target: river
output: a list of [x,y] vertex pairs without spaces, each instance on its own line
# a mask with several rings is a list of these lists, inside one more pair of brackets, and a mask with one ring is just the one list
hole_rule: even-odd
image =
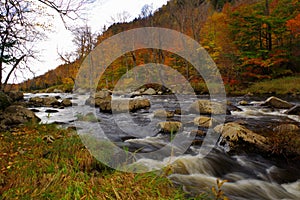
[[[185,190],[192,194],[199,194],[199,192],[210,191],[211,187],[216,186],[216,179],[228,180],[223,185],[221,189],[229,199],[299,199],[300,195],[300,175],[299,162],[290,163],[277,159],[271,159],[259,154],[247,154],[245,153],[233,154],[228,153],[225,148],[219,145],[217,141],[208,155],[201,155],[201,145],[196,143],[188,148],[186,152],[182,155],[175,156],[173,155],[157,159],[140,157],[133,162],[141,164],[149,170],[154,170],[159,169],[163,166],[174,163],[172,170],[174,172],[168,177],[176,184],[183,185]],[[57,94],[28,94],[24,95],[27,100],[32,97],[37,96],[45,97],[48,96],[56,96],[62,98],[70,98],[77,106],[61,109],[55,109],[59,112],[49,114],[45,112],[48,108],[43,107],[35,108],[40,111],[35,114],[42,119],[41,123],[56,123],[60,124],[64,127],[71,126],[76,126],[79,134],[84,130],[97,130],[101,128],[102,135],[100,134],[96,137],[101,137],[105,132],[105,137],[122,149],[126,148],[129,151],[134,152],[138,151],[145,154],[156,151],[168,145],[171,135],[159,134],[156,125],[162,120],[154,117],[154,111],[159,109],[174,110],[178,109],[185,110],[196,100],[194,97],[185,96],[184,101],[179,103],[177,98],[171,95],[155,96],[147,96],[151,102],[151,107],[147,110],[143,110],[127,115],[102,113],[98,110],[83,104],[88,95]],[[226,116],[226,122],[241,120],[255,131],[260,131],[265,130],[273,124],[284,122],[285,123],[292,123],[300,125],[300,116],[288,115],[284,114],[284,110],[269,109],[258,106],[260,102],[266,99],[265,95],[260,97],[248,96],[243,97],[228,97],[227,99],[235,106],[239,107],[242,111],[232,111],[230,115]],[[197,116],[183,111],[181,115],[175,115],[172,120],[184,122],[184,124],[188,124]],[[94,113],[99,122],[77,122],[78,115],[84,115],[88,113]],[[300,99],[296,97],[284,97],[285,100],[295,104],[300,104]],[[245,106],[241,106],[237,103],[242,100],[246,100],[249,104]],[[209,99],[209,96],[197,96],[198,99]],[[190,131],[194,128],[188,125],[186,131]],[[149,132],[156,132],[156,134],[149,134]],[[129,133],[135,133],[139,131],[138,135]],[[204,139],[199,136],[199,140]],[[145,127],[140,130],[139,127]],[[144,133],[145,137],[141,137]]]

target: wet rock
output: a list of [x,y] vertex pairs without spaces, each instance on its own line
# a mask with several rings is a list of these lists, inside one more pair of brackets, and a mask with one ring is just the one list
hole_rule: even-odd
[[0,110],[3,110],[12,104],[12,99],[4,93],[0,91]]
[[293,107],[295,105],[292,105],[292,104],[288,102],[273,96],[269,98],[261,105],[264,106],[268,106],[273,108],[282,109],[289,109]]
[[141,109],[145,109],[150,107],[150,101],[147,99],[141,98],[137,98],[139,99],[120,99],[114,100],[112,101],[111,110],[113,112],[125,112],[129,111],[130,112],[134,112]]
[[145,95],[154,95],[158,93],[152,88],[148,88],[147,90],[142,93]]
[[59,106],[60,104],[60,102],[54,97],[47,97],[43,99],[43,102],[44,106],[48,107]]
[[244,106],[249,105],[249,103],[247,101],[243,100],[242,100],[238,102],[238,104]]
[[72,103],[70,99],[63,99],[61,103],[61,106],[68,107],[72,106]]
[[212,119],[209,117],[203,116],[199,116],[201,117],[196,117],[194,120],[194,125],[206,128],[210,128],[208,127],[212,126]]
[[232,104],[232,102],[228,101],[227,102],[227,107],[226,105],[227,111],[225,111],[229,114],[231,114],[232,111],[238,111],[239,112],[243,110],[238,107]]
[[274,131],[275,132],[280,133],[284,133],[296,131],[300,130],[299,126],[294,124],[282,124],[278,126],[273,129]]
[[29,103],[33,105],[34,106],[39,107],[43,106],[48,107],[52,107],[59,106],[60,104],[60,102],[54,97],[47,97],[43,98],[39,97],[32,97],[31,99],[30,97]]
[[55,89],[54,88],[53,93],[63,93],[65,92],[59,89]]
[[179,115],[181,115],[182,114],[182,110],[180,109],[176,109],[174,112],[174,114]]
[[113,113],[124,112],[134,112],[141,109],[146,109],[150,107],[150,101],[147,99],[141,98],[137,98],[139,99],[115,99],[111,101],[109,100],[102,100],[99,104],[100,111],[106,113],[110,113],[115,112]]
[[234,122],[231,122],[224,125],[219,125],[214,128],[216,132],[221,134],[221,140],[220,144],[225,146],[228,145],[229,149],[229,151],[249,151],[253,150],[253,151],[257,150],[268,151],[270,148],[267,138],[254,132],[239,124]]
[[290,115],[300,115],[300,105],[297,105],[293,107],[286,111],[285,114]]
[[294,156],[299,157],[300,155],[300,136],[299,138],[300,133],[300,129],[298,125],[292,124],[283,124],[274,128],[274,132],[270,139],[271,150],[273,154],[278,155],[284,155],[285,157],[289,156],[294,157]]
[[191,113],[202,114],[226,114],[226,105],[220,104],[222,103],[214,102],[213,102],[209,100],[199,100],[195,102],[194,102],[191,106],[189,110]]
[[60,111],[56,110],[49,109],[45,110],[45,113],[58,113]]
[[11,126],[18,125],[30,122],[35,123],[39,122],[40,120],[33,112],[26,108],[21,106],[15,105],[11,105],[4,110],[2,114],[2,118],[0,118],[1,122],[0,123],[6,126]]
[[103,90],[98,92],[93,95],[92,95],[86,100],[85,104],[88,105],[98,107],[102,106],[100,105],[104,103],[110,102],[112,97],[111,96],[111,92],[107,90]]
[[31,111],[35,113],[40,112],[40,110],[36,109],[30,109]]
[[173,121],[170,121],[166,122],[162,122],[158,123],[158,126],[161,132],[168,133],[175,133],[181,130],[182,128],[182,123],[180,122]]
[[29,99],[29,103],[33,105],[34,106],[40,107],[43,106],[43,102],[44,102],[43,98],[39,97],[33,97]]
[[154,117],[159,118],[170,118],[174,117],[174,112],[163,110],[158,110],[154,111]]
[[11,91],[6,94],[13,100],[11,101],[20,101],[24,99],[24,95],[23,92],[17,91]]
[[191,133],[192,134],[196,136],[202,137],[206,135],[206,133],[204,131],[200,130],[192,130]]

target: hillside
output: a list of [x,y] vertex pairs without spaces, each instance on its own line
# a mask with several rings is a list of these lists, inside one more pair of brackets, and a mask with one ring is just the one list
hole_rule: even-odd
[[[107,38],[123,31],[139,27],[163,27],[179,31],[189,36],[200,43],[209,53],[216,63],[221,73],[226,89],[230,91],[248,87],[254,82],[270,80],[293,75],[300,72],[300,3],[295,0],[267,0],[251,1],[241,0],[237,1],[225,0],[221,1],[189,0],[170,0],[167,4],[153,13],[145,12],[138,18],[129,23],[115,23],[97,37],[97,41],[95,46]],[[109,66],[99,82],[99,88],[112,88],[120,77],[135,66],[151,62],[165,64],[179,71],[191,84],[197,92],[201,93],[205,92],[202,78],[190,64],[176,54],[156,49],[143,49],[128,53],[117,59]],[[77,72],[84,57],[82,57],[71,63],[62,65],[44,75],[15,86],[24,91],[44,89],[53,86],[64,85],[71,90]]]

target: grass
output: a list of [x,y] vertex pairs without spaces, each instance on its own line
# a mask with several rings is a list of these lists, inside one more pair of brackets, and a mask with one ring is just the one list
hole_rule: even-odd
[[[28,125],[23,127],[0,133],[0,199],[105,199],[185,199],[186,195],[180,188],[176,187],[169,181],[165,175],[158,175],[154,173],[136,174],[119,172],[105,166],[96,160],[83,145],[80,139],[74,132],[58,129],[53,125]],[[51,136],[55,139],[52,143],[44,139]]]
[[286,77],[272,80],[268,80],[252,84],[249,88],[245,89],[242,93],[247,94],[247,93],[260,94],[275,94],[279,95],[296,94],[300,94],[300,76],[296,76],[292,77]]

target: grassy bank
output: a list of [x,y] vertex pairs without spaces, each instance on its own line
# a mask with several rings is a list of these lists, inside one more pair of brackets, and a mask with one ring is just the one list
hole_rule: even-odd
[[172,184],[166,177],[152,173],[141,174],[121,173],[108,168],[94,159],[83,145],[79,137],[74,132],[70,131],[57,129],[54,125],[29,125],[15,130],[0,133],[0,199],[183,199],[187,196],[180,188],[176,188]]
[[[292,77],[286,77],[277,79],[269,80],[258,82],[251,84],[248,88],[241,91],[241,94],[245,94],[249,93],[256,94],[267,94],[286,95],[291,94],[295,95],[299,95],[300,93],[300,76],[294,76]],[[240,91],[233,91],[233,93],[237,93]]]

